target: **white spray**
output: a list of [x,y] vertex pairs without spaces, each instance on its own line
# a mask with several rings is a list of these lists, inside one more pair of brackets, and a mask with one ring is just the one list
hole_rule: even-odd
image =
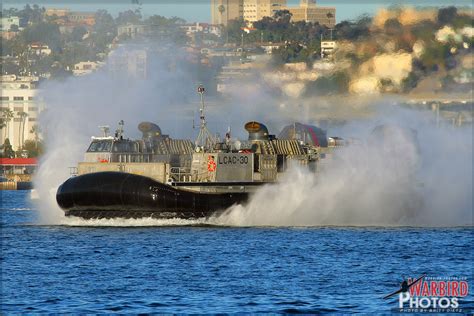
[[57,205],[55,198],[56,190],[70,175],[70,167],[77,166],[77,162],[82,160],[91,136],[100,134],[99,125],[110,125],[113,132],[119,120],[124,119],[126,136],[135,137],[138,133],[136,127],[140,121],[156,121],[165,132],[169,132],[174,137],[190,137],[186,127],[191,126],[192,118],[185,115],[187,108],[175,104],[189,104],[189,95],[194,92],[193,74],[182,63],[173,68],[169,67],[169,56],[159,56],[153,63],[153,70],[145,80],[136,79],[122,73],[114,77],[105,69],[84,77],[73,77],[61,82],[51,81],[41,87],[40,97],[46,102],[47,110],[40,115],[40,122],[46,141],[46,153],[41,159],[38,172],[34,180],[35,187],[38,192],[37,206],[40,211],[41,221],[48,224],[65,223],[64,213]]
[[[472,225],[472,126],[461,129],[439,128],[427,121],[426,117],[415,111],[396,110],[397,113],[390,113],[390,120],[380,118],[373,121],[355,124],[350,127],[354,136],[358,136],[363,143],[336,150],[334,161],[318,174],[314,175],[294,166],[279,184],[266,186],[256,193],[245,207],[239,205],[232,207],[213,221],[224,225],[251,226],[443,226]],[[393,126],[416,127],[416,139],[404,128],[387,128],[388,133],[382,138],[375,138],[367,133],[380,123],[387,123]]]
[[[395,110],[390,113],[381,113],[376,119],[353,124],[340,131],[345,136],[355,136],[362,140],[362,145],[352,146],[338,150],[334,162],[315,176],[297,168],[292,168],[279,184],[262,188],[251,199],[245,207],[237,206],[231,208],[222,216],[207,221],[113,220],[88,221],[65,219],[55,200],[56,188],[69,177],[69,168],[82,159],[91,136],[98,133],[97,125],[108,124],[113,127],[121,118],[126,121],[126,132],[135,131],[135,126],[142,120],[155,121],[174,137],[190,137],[192,105],[196,83],[191,79],[194,74],[184,67],[178,67],[171,71],[165,62],[159,62],[149,80],[132,82],[125,77],[112,78],[105,72],[99,72],[83,78],[72,78],[62,83],[51,83],[43,87],[42,95],[49,108],[40,119],[47,141],[47,153],[41,160],[35,183],[40,198],[38,207],[43,222],[50,224],[123,226],[204,224],[250,226],[270,225],[275,226],[366,225],[396,226],[400,225],[436,226],[468,225],[472,224],[472,127],[457,129],[437,128],[418,112]],[[278,105],[289,101],[263,93],[254,92],[251,98],[235,98],[224,104],[214,115],[226,115],[218,124],[225,130],[230,119],[234,125],[255,119],[265,121],[276,133],[283,121],[301,120],[301,115],[291,109],[295,104],[289,103],[283,110]],[[378,144],[370,143],[370,131],[382,122],[417,129],[418,144],[404,134],[393,133]],[[298,117],[289,117],[291,112]],[[393,144],[398,150],[391,150]]]

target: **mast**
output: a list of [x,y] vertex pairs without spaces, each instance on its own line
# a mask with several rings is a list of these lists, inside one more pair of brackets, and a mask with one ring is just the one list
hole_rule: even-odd
[[200,130],[195,142],[196,147],[200,147],[205,150],[208,150],[213,148],[215,142],[214,138],[208,129],[205,117],[204,110],[204,99],[203,94],[204,96],[205,88],[201,85],[200,85],[197,90],[200,95],[201,102],[200,109]]

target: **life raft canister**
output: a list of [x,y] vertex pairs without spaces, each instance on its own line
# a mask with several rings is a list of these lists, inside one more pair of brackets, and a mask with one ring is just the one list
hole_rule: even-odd
[[208,166],[208,171],[213,172],[215,171],[217,166],[212,156],[210,156],[208,157],[208,161],[207,168]]

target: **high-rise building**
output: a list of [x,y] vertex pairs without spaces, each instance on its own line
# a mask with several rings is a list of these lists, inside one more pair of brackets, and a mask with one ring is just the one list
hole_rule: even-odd
[[330,28],[334,27],[336,23],[335,15],[337,10],[333,7],[321,7],[316,5],[316,0],[301,0],[299,7],[287,7],[287,0],[211,0],[211,14],[212,24],[227,25],[230,20],[243,19],[251,23],[260,20],[265,17],[269,16],[273,16],[276,11],[283,10],[289,10],[292,14],[292,22],[303,21],[324,25]]
[[295,22],[302,21],[314,23],[318,23],[325,26],[329,28],[333,28],[336,23],[336,7],[323,7],[317,6],[315,0],[301,0],[299,7],[287,7],[282,9],[289,10],[292,15],[292,21]]
[[300,3],[300,7],[314,7],[316,5],[316,1],[314,0],[301,0]]
[[216,25],[218,24],[227,25],[230,20],[234,20],[243,18],[243,8],[244,0],[211,0],[211,23]]
[[273,16],[276,11],[282,10],[286,5],[286,0],[244,0],[243,7],[243,19],[249,22],[253,22],[261,20],[264,17]]
[[273,16],[276,11],[281,10],[286,4],[286,0],[211,0],[211,16],[212,24],[218,24],[227,25],[230,20],[243,19],[249,22],[254,22],[260,20],[264,17],[269,16]]

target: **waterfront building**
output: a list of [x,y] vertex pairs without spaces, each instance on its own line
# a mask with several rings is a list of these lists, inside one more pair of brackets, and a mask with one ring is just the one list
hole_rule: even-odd
[[[6,176],[10,179],[16,179],[10,176],[14,175],[18,176],[19,175],[30,175],[34,173],[37,167],[37,158],[0,158],[0,176]],[[19,181],[24,180],[20,178]]]
[[11,144],[14,150],[20,149],[26,140],[31,140],[35,139],[35,132],[33,127],[37,124],[38,115],[44,108],[43,104],[36,99],[38,91],[39,77],[27,76],[23,77],[14,75],[2,75],[0,81],[1,85],[0,96],[0,114],[4,120],[7,111],[13,115],[10,120],[6,121],[4,126],[0,129],[0,142],[2,146],[6,138],[9,138]]

